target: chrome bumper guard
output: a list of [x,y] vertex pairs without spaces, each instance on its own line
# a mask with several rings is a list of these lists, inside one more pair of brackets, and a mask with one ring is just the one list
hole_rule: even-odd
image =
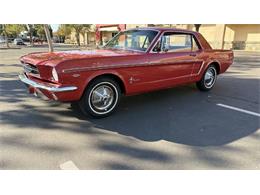
[[35,88],[42,89],[52,92],[60,92],[73,91],[77,89],[77,87],[75,86],[57,87],[53,87],[47,86],[41,83],[36,82],[28,78],[27,77],[25,74],[21,74],[20,73],[19,78],[22,82]]

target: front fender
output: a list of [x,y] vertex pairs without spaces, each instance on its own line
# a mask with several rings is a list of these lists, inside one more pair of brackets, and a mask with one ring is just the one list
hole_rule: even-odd
[[116,76],[117,78],[121,80],[124,86],[124,88],[126,92],[128,91],[127,82],[123,76],[124,75],[121,75],[118,71],[114,70],[97,70],[99,71],[94,71],[88,76],[87,77],[85,81],[84,82],[84,83],[85,89],[91,81],[96,78],[103,75],[103,76],[108,75]]

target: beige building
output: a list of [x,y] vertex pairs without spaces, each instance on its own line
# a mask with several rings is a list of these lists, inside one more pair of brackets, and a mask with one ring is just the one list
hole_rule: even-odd
[[[218,49],[223,49],[221,48],[228,49],[241,50],[256,51],[260,51],[260,24],[202,24],[199,29],[199,32],[203,35],[213,48]],[[195,30],[195,26],[192,24],[174,24],[160,25],[136,24],[127,25],[127,28],[143,27],[152,26],[160,26],[178,28],[191,30]]]
[[[199,31],[208,41],[211,45],[212,47],[217,49],[219,48],[239,50],[245,50],[260,51],[260,25],[258,24],[219,24],[215,25],[211,24],[205,24],[200,27]],[[190,26],[189,24],[186,28],[188,29],[195,30],[195,29],[194,25]]]
[[[223,49],[221,48],[228,49],[241,50],[256,51],[260,51],[260,24],[202,24],[199,29],[199,32],[203,35],[213,48],[218,49]],[[125,28],[127,29],[139,27],[146,27],[153,26],[168,27],[186,29],[195,31],[195,26],[192,24],[132,24],[126,24]],[[118,29],[114,27],[102,28],[102,43],[104,44],[114,36],[118,31]],[[85,38],[81,35],[80,39],[82,44],[95,44],[95,25],[93,25],[91,32],[86,33]],[[71,39],[72,42],[76,42],[75,36],[72,32]]]
[[[95,25],[91,25],[91,27],[88,33],[87,31],[84,35],[82,34],[80,34],[80,41],[81,45],[95,45]],[[66,39],[65,43],[77,44],[76,38],[75,33],[76,35],[75,31],[72,31],[68,39]]]

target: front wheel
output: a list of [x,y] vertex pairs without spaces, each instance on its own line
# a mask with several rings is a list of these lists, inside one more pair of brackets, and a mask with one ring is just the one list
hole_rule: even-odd
[[82,111],[85,115],[90,115],[95,118],[102,118],[108,116],[114,112],[118,105],[120,100],[121,94],[121,92],[120,87],[117,82],[110,78],[103,77],[105,78],[100,78],[95,80],[89,85],[85,91],[85,92],[79,103],[79,105]]
[[199,90],[204,91],[208,91],[212,89],[216,81],[217,77],[217,71],[215,66],[214,65],[210,65],[205,72],[201,80],[196,83],[197,86]]

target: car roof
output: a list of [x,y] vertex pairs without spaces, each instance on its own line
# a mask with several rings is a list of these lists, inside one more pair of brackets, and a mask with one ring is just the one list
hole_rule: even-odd
[[189,30],[175,28],[159,27],[138,27],[140,28],[135,28],[129,29],[126,31],[131,30],[154,30],[162,32],[169,31],[180,32],[184,33],[188,33],[197,34],[197,32]]

